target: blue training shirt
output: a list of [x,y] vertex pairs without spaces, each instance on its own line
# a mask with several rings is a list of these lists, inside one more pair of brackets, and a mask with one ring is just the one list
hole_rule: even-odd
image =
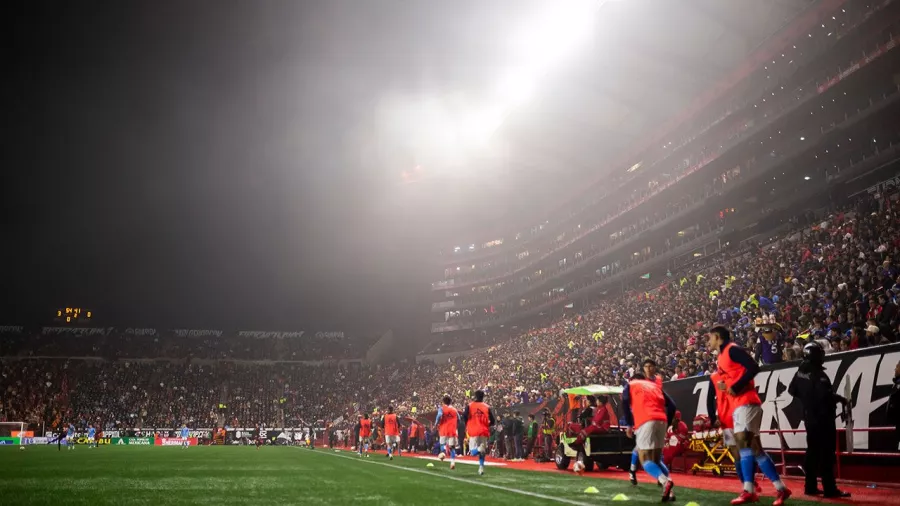
[[189,429],[185,427],[181,429],[181,437],[183,438],[187,438],[189,435]]

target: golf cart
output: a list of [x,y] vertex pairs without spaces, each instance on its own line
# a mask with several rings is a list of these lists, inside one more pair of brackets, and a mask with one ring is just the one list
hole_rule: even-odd
[[[555,459],[556,467],[561,470],[567,469],[572,459],[581,460],[584,464],[584,471],[592,471],[595,466],[602,470],[611,467],[626,470],[630,468],[631,456],[635,444],[633,439],[627,437],[625,430],[615,425],[607,433],[588,436],[584,441],[583,448],[575,445],[576,438],[573,434],[559,433],[559,443],[556,449]],[[588,385],[565,390],[564,393],[571,396],[604,395],[608,397],[608,401],[617,420],[621,417],[621,394],[624,388],[616,386]]]

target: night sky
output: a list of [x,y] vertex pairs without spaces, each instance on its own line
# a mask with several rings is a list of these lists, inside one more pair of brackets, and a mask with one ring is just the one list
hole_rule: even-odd
[[11,55],[4,85],[8,133],[4,144],[1,325],[48,325],[56,307],[72,305],[93,309],[97,325],[278,330],[337,330],[368,334],[388,329],[427,336],[427,284],[433,279],[436,252],[449,244],[452,232],[486,221],[428,195],[416,195],[397,185],[397,174],[406,167],[392,167],[366,157],[367,120],[378,97],[387,90],[458,84],[453,81],[479,68],[462,62],[479,49],[447,32],[446,15],[431,2],[372,2],[115,2],[27,2],[4,15],[4,32]]

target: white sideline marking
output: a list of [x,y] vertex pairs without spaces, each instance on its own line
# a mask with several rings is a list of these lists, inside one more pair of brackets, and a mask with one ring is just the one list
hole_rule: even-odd
[[441,474],[437,474],[432,472],[409,468],[375,460],[355,458],[344,455],[331,453],[318,453],[318,455],[324,455],[347,459],[353,461],[383,466],[392,468],[446,479],[459,482],[503,491],[566,504],[571,504],[579,506],[594,506],[590,503],[586,503],[568,499],[541,494],[502,486],[498,485]]
[[[506,463],[486,462],[483,464],[487,467],[502,467],[506,466]],[[415,458],[426,460],[436,461],[440,461],[439,457],[431,456],[416,456]],[[455,460],[459,464],[478,465],[478,461],[468,460],[464,460]],[[444,462],[449,462],[449,458],[448,456]]]

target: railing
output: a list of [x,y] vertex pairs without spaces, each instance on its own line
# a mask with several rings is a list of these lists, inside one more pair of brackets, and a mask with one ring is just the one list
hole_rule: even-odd
[[[840,450],[841,434],[846,434],[848,428],[837,428],[835,434],[836,450],[835,477],[841,479],[841,457],[854,456],[863,457],[886,458],[895,458],[900,457],[900,453],[894,452],[878,452],[866,451]],[[807,451],[799,450],[790,450],[785,448],[785,441],[783,437],[785,433],[792,434],[807,433],[806,429],[778,429],[774,430],[761,430],[760,434],[779,434],[780,447],[778,450],[782,462],[776,463],[776,467],[781,467],[781,475],[787,475],[788,468],[799,468],[805,475],[805,471],[802,466],[788,466],[787,455],[805,455]],[[892,427],[871,427],[869,428],[858,428],[848,429],[854,432],[894,432],[896,429]]]

